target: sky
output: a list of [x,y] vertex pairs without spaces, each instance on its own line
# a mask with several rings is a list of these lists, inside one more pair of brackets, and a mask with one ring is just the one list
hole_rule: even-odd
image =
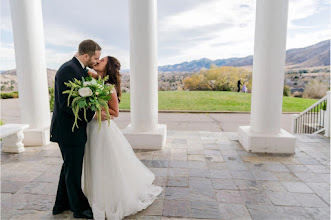
[[[205,58],[213,60],[234,57],[243,57],[254,54],[254,37],[256,0],[158,0],[158,65],[168,65]],[[111,55],[119,59],[122,65],[122,69],[130,69],[129,47],[128,0],[95,0],[91,1],[83,0],[42,0],[43,20],[45,40],[46,62],[48,68],[57,69],[65,62],[73,57],[80,42],[85,39],[92,39],[99,43],[102,48],[102,56]],[[287,40],[287,49],[305,47],[329,39],[331,35],[330,22],[330,0],[289,0],[289,10]],[[9,0],[0,0],[1,13],[0,18],[1,37],[0,54],[0,70],[16,69],[15,56]]]

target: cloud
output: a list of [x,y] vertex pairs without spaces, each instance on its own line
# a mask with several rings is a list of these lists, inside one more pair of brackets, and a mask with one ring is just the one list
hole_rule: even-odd
[[[206,3],[204,2],[189,10],[165,17],[159,23],[159,33],[160,49],[159,54],[174,52],[170,57],[161,56],[159,61],[160,65],[170,64],[206,57],[212,59],[225,58],[233,56],[244,56],[252,54],[255,18],[255,0],[248,0],[230,1],[224,0],[214,0]],[[177,47],[177,51],[173,50]]]
[[107,56],[112,56],[116,58],[120,61],[122,70],[127,69],[131,68],[130,67],[129,51],[123,49],[111,44],[104,43],[101,47],[103,48],[102,51],[102,57]]
[[62,52],[55,50],[47,48],[45,51],[46,55],[46,59],[47,67],[53,69],[57,69],[64,63],[69,60],[75,55],[76,51],[77,50],[73,50],[68,52]]
[[[77,51],[77,49],[75,48],[70,50],[70,48],[66,53],[62,50],[60,50],[52,48],[46,48],[46,58],[47,66],[54,69],[58,69],[62,64],[69,60],[74,56]],[[108,56],[113,56],[120,60],[121,64],[121,69],[128,69],[129,67],[129,61],[128,57],[129,57],[128,51],[122,50],[112,45],[99,43],[102,48],[102,52],[101,57]]]
[[11,18],[8,16],[1,16],[1,20],[0,27],[1,31],[5,31],[10,32],[12,31],[12,27]]
[[287,40],[287,49],[304,47],[321,42],[319,41],[330,39],[330,17],[322,16],[319,14],[324,11],[327,11],[328,16],[330,16],[330,0],[290,0],[289,5],[288,29]]
[[[163,18],[159,23],[160,34],[159,41],[161,45],[159,53],[165,56],[160,56],[159,61],[161,65],[172,64],[195,59],[199,59],[204,57],[214,59],[252,55],[254,51],[255,13],[256,0],[240,1],[215,0],[215,1],[204,2],[188,10],[176,13]],[[309,19],[318,14],[320,10],[330,9],[330,3],[326,3],[326,0],[290,0],[289,8],[287,46],[287,48],[302,47],[310,45],[329,38],[329,27],[324,26],[317,23],[312,25],[304,21],[304,19]]]
[[[74,56],[77,51],[76,49],[73,49],[66,52],[59,50],[54,49],[46,48],[46,58],[47,66],[54,69],[58,69],[62,64],[69,60]],[[113,56],[120,60],[121,64],[121,69],[128,69],[129,67],[128,53],[127,52],[115,47],[111,45],[104,44],[100,44],[102,48],[102,52],[101,57],[108,56],[108,55]]]
[[315,31],[300,33],[295,33],[289,34],[288,38],[287,39],[287,49],[296,48],[300,48],[312,45],[324,40],[330,40],[330,30],[324,30],[320,31]]
[[254,11],[255,6],[254,4],[250,4],[245,7],[240,7],[245,3],[247,3],[247,0],[228,1],[229,0],[213,0],[215,1],[204,2],[189,10],[165,17],[160,21],[160,31],[175,31],[179,29],[186,29],[199,28],[220,23],[225,23],[230,24],[235,26],[247,22],[251,20],[251,15]]
[[15,68],[15,54],[14,47],[12,43],[1,43],[0,50],[0,63],[1,68],[0,70],[4,70],[13,69]]
[[77,30],[75,30],[75,27],[65,26],[67,25],[63,25],[51,24],[53,25],[49,25],[45,26],[44,30],[45,36],[45,40],[46,44],[57,46],[73,48],[78,48],[79,43],[84,40],[87,39],[92,39],[98,42],[102,40],[90,33],[85,33],[81,31]]
[[[122,69],[129,69],[129,51],[116,46],[117,45],[112,45],[104,39],[96,35],[92,32],[85,32],[77,30],[79,27],[76,28],[68,25],[53,24],[47,23],[44,28],[44,36],[46,48],[45,49],[47,66],[50,68],[57,69],[62,64],[72,58],[72,56],[76,53],[79,43],[83,40],[88,39],[92,39],[99,43],[102,48],[103,48],[102,53],[104,55],[111,55],[116,57],[121,60],[122,65]],[[10,44],[2,45],[1,50],[1,54],[2,68],[6,69],[10,69],[15,68],[15,61],[14,44],[12,43]],[[10,20],[6,16],[1,26],[2,31],[6,30],[12,34],[12,30]]]
[[[159,65],[172,64],[206,57],[212,59],[247,56],[253,54],[254,41],[255,15],[256,0],[237,0],[233,1],[225,0],[168,0],[166,1],[158,1],[158,59]],[[47,66],[54,68],[58,67],[64,62],[71,58],[77,49],[78,44],[83,40],[89,38],[96,40],[103,47],[102,55],[111,55],[117,57],[122,62],[122,69],[129,69],[129,40],[128,17],[128,0],[123,1],[111,0],[99,0],[92,3],[86,0],[59,0],[55,1],[42,1]],[[326,0],[290,0],[289,9],[287,48],[302,47],[327,39],[330,22],[320,22],[323,18],[329,21],[330,11],[330,2]],[[2,62],[5,66],[14,68],[14,50],[12,44],[12,38],[8,36],[12,31],[8,0],[0,0],[4,3],[1,9],[1,31],[7,35],[1,39],[7,41],[1,47]]]
[[[45,35],[45,42],[46,46],[45,50],[47,67],[57,69],[65,62],[72,58],[77,51],[78,45],[81,41],[85,39],[92,38],[99,43],[102,48],[102,56],[110,55],[116,57],[120,60],[122,65],[122,69],[129,69],[129,51],[121,49],[115,45],[110,44],[103,39],[81,32],[75,31],[68,26],[53,25],[49,25],[44,29]],[[1,68],[4,69],[11,69],[15,68],[15,58],[14,43],[2,43],[0,48]],[[7,30],[12,33],[12,29]]]
[[311,16],[316,13],[318,8],[319,2],[318,0],[290,0],[289,3],[289,13],[288,18],[289,22],[292,22],[296,20],[305,18]]

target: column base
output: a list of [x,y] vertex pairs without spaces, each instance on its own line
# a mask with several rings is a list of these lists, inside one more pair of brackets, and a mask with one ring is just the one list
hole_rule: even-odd
[[167,126],[164,124],[158,124],[156,129],[151,131],[145,132],[134,131],[132,128],[131,123],[129,126],[122,130],[123,135],[124,134],[128,141],[131,145],[133,149],[146,149],[157,150],[161,149],[165,146],[167,131]]
[[33,129],[28,129],[24,131],[24,138],[23,142],[25,146],[44,146],[50,144],[50,128],[48,125],[48,127]]
[[244,147],[246,151],[250,152],[263,153],[287,153],[291,154],[295,153],[296,137],[286,131],[282,129],[280,133],[276,135],[260,134],[254,133],[250,131],[250,126],[240,126],[238,129],[238,137],[240,144]]

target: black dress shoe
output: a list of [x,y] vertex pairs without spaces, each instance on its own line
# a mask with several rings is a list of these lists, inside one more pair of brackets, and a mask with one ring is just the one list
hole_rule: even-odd
[[93,213],[91,209],[87,209],[82,212],[78,213],[73,213],[74,218],[82,218],[89,219],[93,219]]
[[68,206],[58,206],[54,205],[52,212],[53,215],[56,215],[68,210],[70,210],[70,207]]

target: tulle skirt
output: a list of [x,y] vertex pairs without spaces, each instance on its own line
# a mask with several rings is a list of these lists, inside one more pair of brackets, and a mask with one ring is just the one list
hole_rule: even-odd
[[148,207],[157,197],[162,192],[163,188],[152,184],[155,178],[155,176],[135,155],[130,144],[117,126],[113,120],[108,127],[108,121],[103,121],[100,129],[98,132],[98,124],[96,120],[92,120],[88,125],[87,129],[88,135],[83,165],[82,186],[84,194],[86,195],[92,208],[95,219],[104,219],[115,220],[124,218],[126,216],[134,214]]

